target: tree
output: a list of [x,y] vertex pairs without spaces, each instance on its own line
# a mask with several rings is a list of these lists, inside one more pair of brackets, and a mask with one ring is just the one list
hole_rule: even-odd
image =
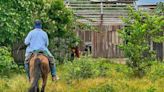
[[24,40],[24,38],[29,31],[33,28],[33,24],[34,20],[43,16],[45,12],[45,6],[43,0],[29,0],[31,1],[25,0],[1,0],[0,3],[1,4],[0,9],[0,22],[1,20],[0,27],[0,45],[3,46],[10,46],[10,48],[13,44]]
[[[48,34],[50,38],[50,47],[53,51],[54,54],[55,52],[55,56],[64,57],[65,57],[65,55],[63,56],[59,55],[62,53],[56,53],[57,51],[62,52],[64,52],[61,50],[65,50],[63,51],[68,52],[69,45],[78,41],[78,39],[73,31],[74,30],[74,26],[72,26],[74,22],[74,18],[73,13],[64,6],[63,1],[59,0],[52,0],[54,1],[48,0],[1,0],[0,3],[1,4],[0,9],[0,35],[0,46],[6,46],[12,48],[13,50],[18,49],[14,47],[16,43],[17,44],[23,43],[25,37],[29,31],[33,29],[33,24],[36,19],[40,19],[43,23],[43,29],[48,32]],[[57,38],[57,42],[56,40]]]
[[144,13],[140,11],[136,11],[131,8],[130,8],[129,12],[128,17],[123,19],[126,25],[121,31],[120,29],[120,34],[124,42],[120,47],[124,51],[125,55],[125,56],[129,58],[128,66],[132,68],[134,73],[138,76],[142,76],[145,74],[146,70],[150,65],[151,67],[151,62],[153,61],[155,57],[155,53],[151,48],[151,42],[162,42],[164,37],[163,35],[159,35],[163,30],[162,28],[164,24],[164,16],[150,15],[148,13]]
[[64,60],[67,56],[72,45],[79,41],[79,40],[76,35],[74,31],[74,26],[75,20],[73,14],[74,13],[67,8],[65,6],[63,2],[64,1],[58,0],[53,0],[55,1],[51,2],[52,3],[48,12],[48,16],[52,24],[48,24],[51,26],[51,30],[48,31],[49,34],[52,39],[51,41],[51,45],[53,48],[52,50],[54,51],[56,58],[60,61],[58,62],[63,62]]

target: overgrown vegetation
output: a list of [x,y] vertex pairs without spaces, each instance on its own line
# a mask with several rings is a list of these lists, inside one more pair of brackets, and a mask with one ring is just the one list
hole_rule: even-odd
[[113,87],[111,85],[107,84],[103,85],[101,85],[94,88],[92,88],[88,91],[91,92],[115,92]]
[[[124,73],[127,76],[129,76],[131,70],[127,69],[126,66],[122,65],[112,65],[115,67],[114,69],[110,63],[110,61],[106,61],[105,59],[95,59],[87,58],[83,58],[81,59],[80,59],[76,62],[70,62],[65,65],[64,70],[68,70],[67,71],[66,75],[63,75],[69,80],[75,79],[78,80],[91,78],[102,77],[111,77],[113,76],[112,72]],[[120,76],[122,75],[121,73]],[[121,76],[124,77],[126,76]],[[99,62],[100,61],[102,62]]]
[[152,46],[153,42],[161,43],[164,39],[164,36],[160,34],[164,33],[163,32],[164,18],[163,16],[153,15],[149,15],[148,13],[144,13],[140,11],[136,11],[131,8],[129,8],[130,10],[127,18],[124,18],[123,21],[124,21],[126,25],[121,31],[120,29],[120,34],[124,42],[123,45],[120,46],[123,51],[124,51],[125,55],[125,56],[129,58],[129,60],[127,63],[127,65],[133,69],[134,74],[140,77],[142,77],[151,65],[152,61],[155,60],[155,53],[153,50]]
[[18,68],[17,64],[15,63],[11,55],[10,51],[11,50],[6,47],[0,47],[0,76],[7,77],[11,75],[12,73],[17,71],[18,72],[19,71]]
[[0,62],[1,60],[0,67],[0,74],[4,74],[7,70],[8,72],[12,66],[12,63],[13,59],[11,58],[11,54],[8,50],[7,48],[3,47],[1,47],[0,50]]
[[[150,71],[146,76],[141,79],[135,78],[137,77],[132,77],[132,72],[130,68],[125,65],[120,64],[116,64],[108,62],[106,62],[106,59],[98,59],[86,58],[82,58],[78,60],[77,59],[72,63],[67,63],[58,66],[57,71],[58,75],[61,79],[56,82],[51,82],[51,77],[49,74],[49,79],[47,85],[46,91],[49,92],[100,92],[163,92],[164,81],[163,70],[164,72],[164,67],[163,63],[160,63],[154,62]],[[9,78],[4,77],[0,77],[0,83],[1,81],[0,87],[0,91],[3,92],[26,92],[29,85],[25,76],[25,74],[19,73],[12,73]],[[96,75],[95,70],[100,72],[104,72],[105,76],[101,75],[98,75],[102,73],[97,73]],[[103,68],[109,67],[107,69],[103,70],[97,69],[101,66]],[[97,70],[92,68],[96,66]],[[80,71],[78,70],[81,69]]]
[[80,80],[78,79],[83,79],[95,77],[102,76],[102,77],[107,75],[106,74],[106,73],[109,68],[104,62],[94,62],[89,59],[85,58],[87,59],[81,59],[77,61],[79,62],[68,63],[66,67],[65,67],[67,71],[67,76],[66,74],[68,80],[72,79],[76,79]]

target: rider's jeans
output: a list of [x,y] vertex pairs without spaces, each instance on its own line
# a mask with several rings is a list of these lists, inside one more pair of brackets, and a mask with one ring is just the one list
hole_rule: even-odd
[[26,74],[28,78],[29,79],[30,79],[29,66],[29,64],[27,63],[25,63],[24,66]]
[[52,77],[56,76],[56,66],[57,65],[53,64],[51,66],[50,64],[50,69]]

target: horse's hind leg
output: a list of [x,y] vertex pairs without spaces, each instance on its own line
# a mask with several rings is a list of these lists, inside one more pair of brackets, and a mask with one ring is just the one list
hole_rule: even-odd
[[42,86],[41,92],[44,92],[45,88],[47,82],[48,74],[46,74],[42,76],[43,81]]

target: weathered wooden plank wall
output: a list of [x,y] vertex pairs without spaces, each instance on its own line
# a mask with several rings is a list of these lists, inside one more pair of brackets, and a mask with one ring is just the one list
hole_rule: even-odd
[[153,49],[156,53],[156,59],[160,61],[162,61],[164,57],[164,52],[163,43],[155,43],[154,41],[153,45]]
[[114,58],[123,57],[123,53],[122,52],[119,48],[118,45],[122,43],[122,42],[118,35],[117,29],[120,29],[121,27],[121,25],[107,25],[109,26],[105,25],[107,26],[102,26],[102,31],[98,32],[90,31],[78,31],[78,34],[82,41],[82,44],[80,46],[81,50],[84,50],[85,44],[86,43],[91,42],[92,44],[92,53],[93,57],[97,57]]
[[98,57],[113,58],[119,58],[123,57],[123,53],[122,52],[119,48],[118,45],[122,43],[122,42],[118,35],[117,29],[118,29],[122,26],[118,25],[111,25],[107,26],[103,26],[103,31],[99,32],[93,32],[92,40],[93,52],[92,51],[93,57]]
[[[92,44],[92,53],[93,57],[97,57],[114,58],[123,58],[124,56],[123,52],[119,49],[119,44],[123,43],[122,42],[122,41],[118,34],[117,30],[121,28],[123,26],[119,25],[107,25],[109,26],[105,25],[107,26],[102,26],[102,28],[100,32],[88,31],[79,31],[77,32],[82,41],[81,45],[80,46],[80,47],[83,52],[85,45],[85,43],[91,42]],[[163,60],[164,56],[164,45],[163,45],[164,43],[153,43],[152,47],[155,52],[156,52],[157,60]]]

